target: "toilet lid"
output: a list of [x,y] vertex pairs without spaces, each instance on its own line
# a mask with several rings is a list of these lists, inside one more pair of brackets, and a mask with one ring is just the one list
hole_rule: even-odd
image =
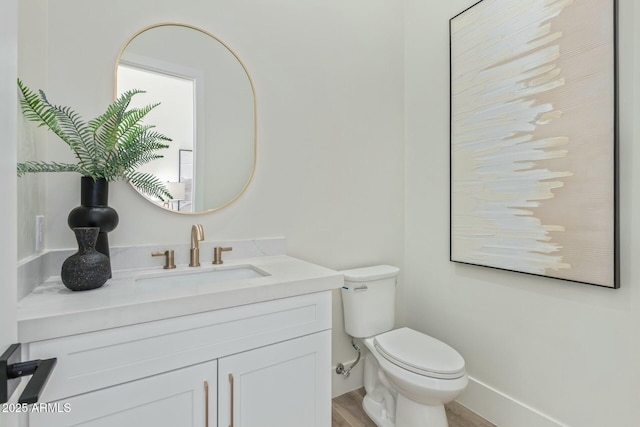
[[405,327],[381,334],[375,337],[374,344],[381,355],[394,364],[417,374],[439,379],[453,379],[462,377],[465,373],[465,362],[461,355],[455,350],[446,344],[432,337]]
[[399,272],[399,268],[387,265],[379,265],[377,266],[365,267],[342,271],[339,273],[342,273],[346,281],[358,282],[378,280],[397,276]]

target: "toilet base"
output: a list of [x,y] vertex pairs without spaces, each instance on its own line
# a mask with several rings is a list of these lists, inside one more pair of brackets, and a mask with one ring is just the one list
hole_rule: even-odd
[[396,412],[396,426],[401,427],[448,427],[448,423],[446,415],[444,404],[434,405],[427,405],[415,402],[399,394],[398,393]]
[[375,401],[370,395],[366,395],[363,400],[362,405],[365,412],[378,427],[395,427],[395,424],[392,419],[390,419],[388,414],[384,406],[384,403]]
[[[395,414],[388,413],[383,402],[378,402],[368,395],[364,397],[362,405],[365,412],[378,427],[448,427],[448,423],[444,405],[426,405],[415,402],[400,395],[397,396],[397,404]],[[393,419],[393,415],[395,415],[395,420]]]

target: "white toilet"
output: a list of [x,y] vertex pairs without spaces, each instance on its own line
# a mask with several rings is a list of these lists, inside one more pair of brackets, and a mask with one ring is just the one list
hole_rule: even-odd
[[448,427],[444,404],[454,400],[466,387],[468,383],[464,360],[458,352],[446,344],[429,336],[405,327],[394,330],[394,316],[396,279],[399,269],[392,266],[382,265],[342,271],[345,282],[342,292],[346,332],[353,337],[362,339],[370,353],[365,359],[364,382],[366,393],[363,403],[364,410],[379,427]]

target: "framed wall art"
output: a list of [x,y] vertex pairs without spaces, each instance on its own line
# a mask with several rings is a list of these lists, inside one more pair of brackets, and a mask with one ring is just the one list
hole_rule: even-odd
[[502,269],[612,288],[619,288],[618,255],[618,237],[616,23],[617,6],[615,0],[482,0],[450,19],[451,99],[451,174],[450,191],[451,234],[450,261]]

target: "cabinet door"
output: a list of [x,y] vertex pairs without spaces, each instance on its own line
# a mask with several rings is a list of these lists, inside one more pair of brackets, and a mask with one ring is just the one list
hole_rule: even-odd
[[290,427],[326,427],[331,425],[331,398],[330,383],[331,362],[330,358],[331,346],[330,330],[314,334],[219,359],[218,408],[218,426],[223,427],[263,427],[267,426]]
[[46,409],[43,405],[42,410],[55,411],[36,413],[32,411],[29,415],[29,427],[67,427],[71,426],[94,427],[139,427],[143,426],[166,427],[216,427],[217,385],[217,362],[213,361],[115,386],[50,403]]

